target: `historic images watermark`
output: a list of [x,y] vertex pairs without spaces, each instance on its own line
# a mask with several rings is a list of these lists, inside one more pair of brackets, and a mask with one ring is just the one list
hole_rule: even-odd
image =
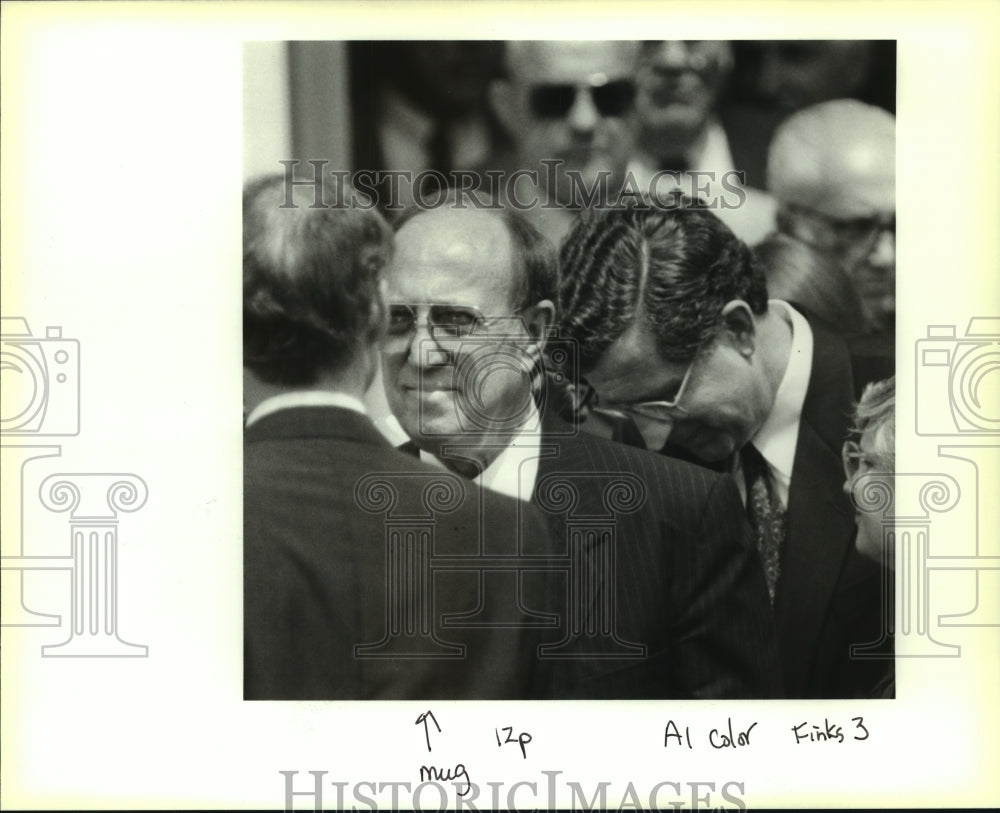
[[[293,188],[310,186],[316,191],[312,208],[378,208],[388,212],[400,211],[411,205],[424,209],[437,209],[447,204],[459,209],[467,208],[497,210],[508,207],[518,211],[557,209],[615,208],[629,206],[679,207],[679,191],[691,199],[683,205],[695,205],[710,209],[738,209],[746,203],[745,173],[734,170],[725,172],[660,170],[642,184],[630,170],[618,181],[610,170],[602,170],[590,179],[578,170],[562,169],[563,161],[559,159],[542,159],[538,168],[522,168],[510,173],[499,170],[441,172],[436,170],[427,170],[416,173],[400,170],[328,170],[328,160],[316,158],[302,163],[296,158],[279,161],[283,167],[286,189],[284,208],[295,208]],[[559,200],[541,193],[540,189],[556,189],[558,174],[565,174],[569,190],[567,199]],[[303,163],[312,166],[311,177],[305,177],[306,168],[297,176],[296,171]]]
[[667,780],[638,788],[631,782],[593,781],[581,782],[567,779],[560,770],[541,770],[537,779],[508,783],[496,781],[476,784],[462,765],[447,778],[439,777],[426,766],[420,769],[421,782],[364,780],[350,782],[327,778],[329,771],[309,770],[302,778],[296,770],[279,770],[284,782],[284,810],[307,809],[322,810],[327,808],[362,810],[397,809],[430,810],[524,810],[528,809],[619,810],[657,811],[671,809],[718,810],[746,810],[744,780],[681,781]]
[[[44,337],[34,335],[23,317],[4,317],[0,323],[0,372],[2,376],[3,405],[0,414],[0,461],[4,484],[17,483],[16,499],[4,499],[3,559],[3,627],[68,627],[66,640],[41,647],[42,657],[148,657],[148,646],[123,641],[118,634],[119,514],[138,511],[145,504],[149,490],[142,478],[135,474],[94,472],[50,473],[36,486],[41,459],[61,457],[63,447],[44,439],[77,436],[80,431],[80,342],[62,337],[62,327],[47,326]],[[61,555],[37,555],[27,518],[38,504],[53,513],[68,513],[68,552]],[[61,615],[38,608],[28,575],[53,571],[68,572],[69,624],[64,626]]]

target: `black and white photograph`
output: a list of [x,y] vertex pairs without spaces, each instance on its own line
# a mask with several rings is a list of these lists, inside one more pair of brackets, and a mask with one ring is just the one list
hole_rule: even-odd
[[[246,699],[628,699],[859,698],[893,696],[891,541],[869,491],[892,482],[895,360],[895,43],[891,41],[403,41],[251,43],[244,50],[246,145],[286,143],[268,172],[248,178],[243,201],[245,692]],[[261,155],[246,154],[247,166],[267,166]],[[257,88],[273,88],[269,110]]]
[[1000,371],[999,192],[1000,6],[981,0],[941,3],[545,2],[10,2],[0,4],[0,527],[0,807],[7,809],[527,810],[971,807],[996,805],[993,734],[1000,726],[1000,512]]

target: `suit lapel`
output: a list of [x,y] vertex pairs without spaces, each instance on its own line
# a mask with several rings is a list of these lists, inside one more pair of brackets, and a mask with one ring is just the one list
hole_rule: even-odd
[[841,489],[843,478],[840,461],[822,441],[814,429],[803,419],[800,425],[789,498],[787,536],[775,609],[777,633],[786,689],[791,696],[798,696],[803,691],[815,658],[815,648],[850,546],[853,521]]

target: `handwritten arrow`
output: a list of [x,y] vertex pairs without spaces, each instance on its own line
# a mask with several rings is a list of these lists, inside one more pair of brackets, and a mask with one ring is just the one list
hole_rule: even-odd
[[429,738],[429,727],[427,721],[428,716],[433,722],[439,733],[442,731],[435,717],[432,712],[429,710],[416,717],[415,725],[423,722],[425,731],[425,738],[428,751],[432,751]]

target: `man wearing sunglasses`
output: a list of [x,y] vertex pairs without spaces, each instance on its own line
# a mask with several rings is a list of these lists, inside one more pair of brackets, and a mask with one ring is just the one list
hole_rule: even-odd
[[[392,251],[392,232],[380,216],[347,190],[343,199],[359,204],[313,209],[313,189],[295,188],[290,207],[282,175],[251,182],[244,192],[243,328],[245,429],[244,446],[244,691],[245,699],[523,699],[532,695],[537,640],[533,628],[505,626],[496,606],[481,607],[482,589],[475,571],[428,573],[429,556],[475,557],[482,548],[516,549],[522,536],[544,547],[546,530],[539,515],[505,496],[470,488],[459,478],[393,449],[370,422],[360,399],[373,380],[387,311],[381,293],[384,269]],[[479,608],[477,628],[447,626],[445,618],[473,613]]]
[[411,210],[398,225],[395,254],[388,277],[390,324],[383,346],[383,373],[389,405],[424,459],[545,510],[554,547],[546,548],[544,540],[526,540],[523,555],[577,556],[572,573],[560,569],[548,610],[561,620],[551,631],[540,696],[559,698],[771,697],[779,691],[770,615],[763,578],[732,481],[708,471],[580,432],[553,413],[544,380],[546,356],[562,355],[562,370],[572,370],[572,348],[552,334],[556,282],[555,249],[516,212],[458,209],[453,204],[433,211]]
[[754,531],[774,610],[785,689],[790,697],[849,697],[871,683],[870,664],[850,661],[848,646],[877,639],[880,625],[878,571],[852,550],[852,511],[842,491],[840,452],[851,402],[850,363],[841,340],[782,301],[769,300],[762,272],[754,265],[748,248],[713,214],[681,197],[669,209],[638,201],[631,207],[587,213],[567,237],[560,255],[562,331],[579,342],[581,371],[595,391],[600,407],[635,417],[649,448],[718,466],[737,477]]
[[585,197],[596,190],[600,196],[616,198],[624,180],[633,142],[629,120],[635,95],[635,75],[638,44],[630,41],[509,41],[505,49],[505,76],[492,84],[490,94],[492,105],[513,146],[511,154],[498,158],[498,163],[515,182],[506,193],[515,205],[535,203],[527,213],[533,222],[548,238],[557,241],[568,228],[573,210],[585,204]]
[[894,372],[895,269],[895,120],[888,111],[854,100],[840,99],[805,108],[787,119],[777,130],[768,155],[768,186],[779,202],[777,221],[779,231],[797,239],[839,264],[854,286],[860,298],[867,323],[865,334],[849,338],[857,395],[865,383],[890,377]]

